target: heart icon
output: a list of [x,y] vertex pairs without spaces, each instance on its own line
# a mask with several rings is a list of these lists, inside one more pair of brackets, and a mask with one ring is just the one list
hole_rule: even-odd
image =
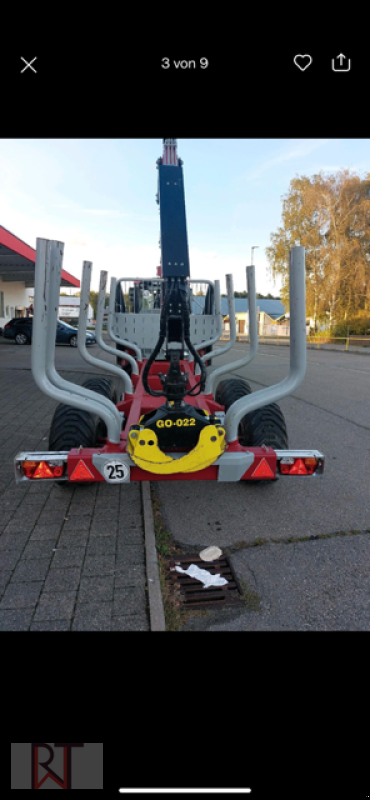
[[311,56],[306,54],[304,55],[299,54],[294,57],[294,62],[298,68],[302,71],[306,70],[310,65],[312,62],[312,58]]

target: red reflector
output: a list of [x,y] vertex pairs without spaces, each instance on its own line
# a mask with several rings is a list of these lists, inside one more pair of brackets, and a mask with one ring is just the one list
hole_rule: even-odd
[[252,474],[251,478],[258,477],[262,478],[265,477],[271,477],[276,478],[271,468],[264,458],[263,458],[258,465]]
[[93,479],[94,481],[94,476],[83,461],[81,459],[77,465],[70,478],[70,480],[89,480]]
[[309,473],[308,472],[302,459],[297,459],[294,464],[289,471],[289,474],[305,475]]
[[39,465],[33,475],[33,478],[54,478],[53,474],[51,470],[46,462],[40,461]]

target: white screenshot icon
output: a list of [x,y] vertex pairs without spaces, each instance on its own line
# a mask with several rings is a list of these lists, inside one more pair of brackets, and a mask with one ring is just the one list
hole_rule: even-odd
[[150,788],[142,789],[144,788],[120,788],[119,793],[152,794],[164,794],[168,793],[179,794],[194,794],[192,793],[201,794],[237,794],[250,793],[252,788],[222,788],[224,789],[213,788]]

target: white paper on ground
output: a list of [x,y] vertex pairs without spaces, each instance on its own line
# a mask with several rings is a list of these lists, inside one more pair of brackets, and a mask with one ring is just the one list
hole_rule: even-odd
[[188,575],[200,581],[204,584],[204,588],[207,588],[211,586],[220,586],[229,582],[226,579],[221,577],[220,574],[214,575],[207,571],[199,568],[195,564],[191,564],[186,571],[179,566],[175,566],[177,571]]

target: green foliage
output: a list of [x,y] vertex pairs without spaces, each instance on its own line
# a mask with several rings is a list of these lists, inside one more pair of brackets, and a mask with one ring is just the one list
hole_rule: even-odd
[[274,280],[278,276],[282,278],[281,300],[287,307],[289,295],[289,254],[292,247],[300,245],[305,247],[306,286],[306,313],[317,320],[321,314],[328,312],[329,326],[332,330],[336,320],[357,316],[361,312],[370,313],[370,173],[363,178],[351,173],[347,168],[330,175],[321,173],[310,176],[297,176],[291,180],[288,192],[282,198],[282,225],[270,235],[271,244],[266,250],[271,274]]
[[362,336],[370,335],[370,313],[364,312],[356,315],[352,315],[336,324],[333,330],[334,336],[346,336],[349,328],[349,335],[364,335]]
[[89,296],[89,302],[93,309],[94,320],[95,319],[96,321],[97,312],[98,294],[99,293],[94,291],[90,291]]

